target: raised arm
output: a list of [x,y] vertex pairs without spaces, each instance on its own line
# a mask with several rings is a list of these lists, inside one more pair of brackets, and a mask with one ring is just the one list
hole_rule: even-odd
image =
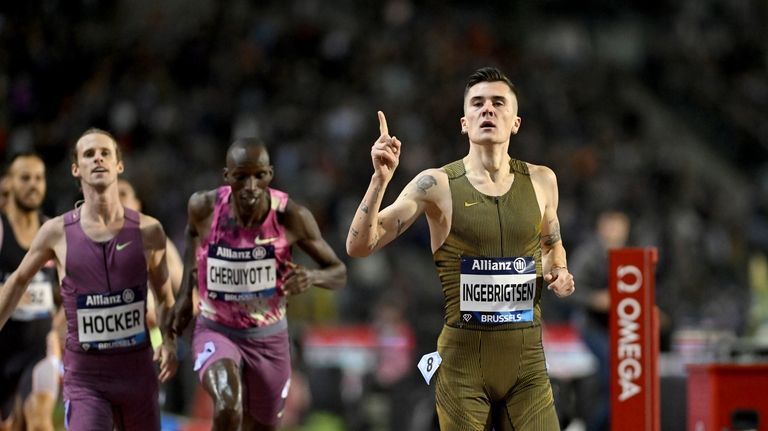
[[557,296],[562,297],[572,294],[575,289],[573,277],[569,272],[567,266],[566,251],[563,245],[557,212],[559,197],[556,176],[552,170],[543,166],[537,166],[531,173],[544,202],[544,207],[541,231],[542,262],[544,279],[549,284],[548,288],[553,291]]
[[410,182],[400,194],[393,204],[380,211],[384,193],[399,163],[401,143],[396,137],[390,137],[384,113],[378,111],[381,136],[373,143],[371,154],[374,171],[368,188],[353,218],[348,234],[346,244],[347,253],[353,257],[365,257],[392,241],[413,223],[419,215],[425,211],[429,189],[437,184],[433,170],[425,171]]
[[155,298],[155,308],[156,318],[162,334],[163,342],[156,352],[154,358],[160,362],[160,372],[159,377],[161,381],[166,381],[174,375],[177,367],[175,335],[170,331],[171,310],[174,304],[173,292],[169,275],[166,256],[166,243],[167,239],[161,224],[156,219],[142,214],[141,221],[142,238],[147,252],[149,286],[153,291]]
[[0,288],[0,328],[2,328],[13,312],[25,291],[28,284],[37,272],[44,266],[46,262],[56,257],[55,246],[63,239],[64,231],[63,220],[60,216],[44,223],[33,240],[28,251],[17,268]]
[[283,292],[287,295],[299,294],[311,286],[315,286],[330,289],[338,289],[345,286],[347,278],[345,266],[322,236],[316,221],[314,217],[308,209],[289,199],[285,213],[285,224],[289,232],[294,238],[297,245],[319,265],[319,269],[309,269],[299,265],[291,264],[292,270],[286,275],[283,286]]

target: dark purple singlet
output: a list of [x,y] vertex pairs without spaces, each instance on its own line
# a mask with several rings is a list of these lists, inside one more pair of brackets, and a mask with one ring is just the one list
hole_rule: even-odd
[[65,275],[62,280],[61,293],[66,314],[68,331],[64,356],[64,378],[65,422],[69,430],[109,430],[115,426],[122,430],[159,430],[158,379],[152,360],[152,352],[146,326],[147,266],[139,223],[140,214],[126,208],[123,227],[115,237],[105,242],[95,242],[86,235],[81,226],[79,208],[64,214],[66,249]]

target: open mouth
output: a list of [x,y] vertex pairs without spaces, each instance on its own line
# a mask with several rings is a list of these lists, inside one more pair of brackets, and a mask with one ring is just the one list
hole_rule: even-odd
[[487,121],[483,121],[480,125],[480,128],[494,128],[496,127],[494,123],[492,121],[488,120],[485,120]]
[[240,199],[243,203],[252,205],[258,201],[260,196],[259,195],[251,194],[241,194],[239,197]]

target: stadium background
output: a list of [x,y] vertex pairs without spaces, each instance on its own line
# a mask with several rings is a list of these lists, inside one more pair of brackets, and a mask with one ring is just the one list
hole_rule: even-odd
[[[290,0],[275,2],[180,0],[159,1],[34,0],[2,2],[0,10],[0,153],[37,150],[48,164],[47,214],[66,212],[79,196],[70,174],[69,149],[78,136],[91,125],[112,131],[124,149],[127,179],[133,181],[147,213],[158,217],[181,249],[186,200],[193,191],[218,186],[226,147],[235,137],[259,135],[269,144],[276,169],[275,185],[312,210],[329,242],[349,266],[348,288],[336,293],[312,292],[291,303],[290,320],[296,346],[297,367],[308,379],[312,401],[300,416],[304,428],[322,412],[329,424],[345,422],[347,429],[384,429],[399,419],[415,417],[415,406],[430,394],[413,367],[392,386],[355,373],[317,373],[302,359],[302,338],[309,329],[319,324],[348,326],[401,317],[416,339],[414,348],[404,353],[410,363],[432,350],[441,324],[441,291],[430,260],[427,225],[422,220],[387,249],[365,260],[350,260],[343,251],[347,227],[371,174],[369,148],[378,135],[376,110],[385,111],[391,131],[403,141],[403,158],[385,202],[421,169],[444,164],[465,155],[467,145],[459,127],[463,86],[469,73],[484,64],[501,67],[519,87],[522,128],[509,147],[513,157],[554,168],[560,184],[560,219],[566,248],[572,250],[592,235],[595,216],[606,208],[621,208],[632,217],[631,245],[659,247],[657,302],[668,318],[661,345],[669,356],[680,352],[676,336],[692,328],[737,343],[768,345],[768,3],[760,0],[541,1],[414,1]],[[547,321],[568,321],[573,310],[546,294],[543,305]]]

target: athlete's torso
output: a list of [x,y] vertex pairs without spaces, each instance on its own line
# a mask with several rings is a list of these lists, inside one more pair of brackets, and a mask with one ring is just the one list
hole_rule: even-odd
[[[56,271],[52,261],[37,273],[30,282],[22,299],[11,316],[11,320],[26,322],[38,320],[50,320],[54,307],[54,287],[56,283]],[[0,219],[2,223],[2,241],[0,245],[0,280],[4,283],[13,271],[17,269],[27,251],[19,244],[11,225],[5,214],[0,214]],[[44,216],[38,215],[41,223],[45,221]]]
[[515,177],[510,189],[502,196],[488,196],[476,190],[467,178],[462,159],[443,167],[448,177],[452,203],[451,229],[445,241],[435,252],[433,256],[441,282],[445,299],[445,321],[449,326],[485,330],[501,330],[540,325],[540,310],[539,305],[542,283],[541,253],[540,240],[542,216],[527,164],[513,159],[510,163],[510,168]]
[[268,214],[259,226],[251,228],[239,226],[230,206],[231,187],[222,185],[217,191],[209,232],[201,241],[196,253],[201,314],[204,318],[231,328],[244,329],[269,326],[284,319],[286,308],[285,296],[280,293],[283,275],[291,258],[291,248],[286,237],[284,227],[277,216],[284,211],[288,202],[288,194],[274,189],[269,189],[271,201]]
[[63,215],[66,247],[65,275],[61,283],[61,292],[68,328],[66,347],[69,351],[108,354],[140,350],[148,347],[148,336],[146,326],[147,266],[140,226],[140,213],[124,208],[124,225],[113,238],[104,242],[97,242],[90,239],[82,229],[79,208]]

